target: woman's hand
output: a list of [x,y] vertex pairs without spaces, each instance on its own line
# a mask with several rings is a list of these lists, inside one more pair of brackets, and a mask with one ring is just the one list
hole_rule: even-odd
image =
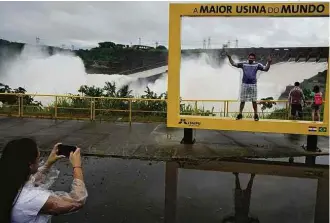
[[53,148],[46,162],[46,166],[49,167],[51,166],[58,160],[65,157],[66,156],[61,155],[59,155],[61,156],[57,155],[58,151],[58,145],[62,144],[61,143],[57,143]]
[[78,148],[74,151],[76,152],[72,152],[71,151],[70,156],[69,158],[71,163],[73,167],[81,167],[81,159],[80,148]]
[[81,159],[80,148],[77,148],[75,152],[71,152],[69,158],[71,163],[73,167],[73,178],[76,179],[83,181],[84,181],[83,176],[82,170],[81,167]]

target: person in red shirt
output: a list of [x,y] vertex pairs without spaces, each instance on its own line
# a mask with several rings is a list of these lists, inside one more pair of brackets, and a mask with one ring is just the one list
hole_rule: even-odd
[[320,92],[320,88],[317,84],[316,87],[315,85],[311,94],[312,100],[312,120],[315,121],[320,121],[320,108],[323,103],[322,92]]

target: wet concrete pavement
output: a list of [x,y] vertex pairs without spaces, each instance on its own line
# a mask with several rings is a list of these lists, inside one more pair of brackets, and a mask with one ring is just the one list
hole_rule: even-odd
[[[302,136],[297,139],[292,140],[289,136],[282,134],[272,134],[202,130],[195,131],[196,144],[192,145],[182,145],[180,142],[183,136],[183,130],[175,128],[167,128],[165,124],[149,123],[132,123],[131,127],[128,123],[91,122],[87,121],[37,119],[0,117],[0,133],[2,137],[0,141],[0,146],[3,147],[5,143],[14,138],[23,136],[34,137],[42,150],[50,150],[55,143],[60,142],[67,144],[79,145],[85,154],[91,154],[117,157],[159,160],[188,159],[213,159],[231,157],[265,157],[298,156],[307,154],[300,146],[306,143],[306,137]],[[326,155],[329,153],[329,137],[319,137],[318,145]]]
[[[294,141],[281,134],[260,134],[216,131],[197,131],[195,136],[197,141],[195,145],[179,145],[184,133],[181,129],[167,129],[165,125],[152,123],[144,124],[133,123],[131,127],[125,123],[103,123],[80,121],[61,121],[34,119],[0,118],[1,148],[9,140],[18,137],[27,136],[36,138],[42,150],[48,150],[57,142],[80,145],[84,153],[83,169],[89,196],[85,207],[77,213],[52,218],[52,223],[76,222],[103,222],[128,223],[143,222],[147,223],[172,222],[174,214],[178,222],[223,222],[223,218],[235,214],[235,175],[231,172],[239,172],[241,189],[245,189],[249,180],[251,171],[256,173],[251,190],[251,198],[248,203],[243,200],[236,202],[236,211],[238,206],[249,207],[249,212],[261,222],[288,223],[328,222],[328,218],[321,217],[329,215],[328,194],[319,193],[319,199],[316,193],[320,179],[326,179],[324,188],[328,189],[328,165],[321,170],[305,169],[300,170],[292,166],[286,166],[277,169],[273,166],[254,166],[250,164],[241,165],[237,163],[227,165],[223,162],[217,166],[204,166],[203,168],[215,170],[224,169],[225,172],[184,169],[174,170],[169,170],[166,164],[157,160],[179,160],[183,158],[193,160],[207,158],[253,157],[266,158],[268,163],[272,157],[287,161],[289,156],[303,156],[307,154],[300,146],[306,142],[304,136]],[[62,172],[52,189],[69,191],[72,180],[72,168],[64,158],[55,165]],[[319,137],[319,145],[323,150],[323,155],[328,153],[329,143],[327,137]],[[316,157],[318,163],[328,164],[328,156]],[[113,157],[149,159],[154,161],[145,161],[133,159],[119,159]],[[304,158],[297,157],[294,162],[304,162]],[[108,156],[112,157],[92,157],[88,155]],[[199,167],[190,165],[194,169]],[[319,217],[314,221],[315,215]],[[270,176],[273,174],[281,176]]]
[[[161,162],[151,162],[136,160],[126,160],[110,158],[85,157],[84,162],[84,173],[89,195],[86,205],[83,209],[76,213],[64,216],[53,217],[52,223],[76,222],[82,223],[87,222],[101,222],[129,223],[142,222],[149,223],[166,222],[165,219],[172,216],[165,216],[165,164]],[[279,223],[288,223],[297,222],[301,223],[320,222],[328,222],[328,214],[314,222],[318,179],[307,179],[291,177],[284,177],[256,174],[251,191],[251,198],[248,202],[250,215],[258,218],[260,222]],[[221,222],[226,217],[235,214],[235,175],[230,172],[221,172],[179,169],[178,174],[176,208],[177,222],[197,223],[204,222]],[[52,189],[69,191],[72,178],[71,174],[72,170],[66,159],[55,165],[62,171],[59,178]],[[251,174],[239,174],[241,189],[246,189]],[[328,157],[317,157],[318,162],[328,164]],[[329,207],[318,206],[317,209],[328,213]],[[297,158],[296,161],[303,162],[303,158]],[[328,199],[329,194],[320,194]],[[243,207],[244,200],[240,200],[241,203]]]

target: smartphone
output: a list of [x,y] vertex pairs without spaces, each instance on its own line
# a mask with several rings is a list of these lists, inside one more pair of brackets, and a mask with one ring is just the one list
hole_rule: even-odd
[[74,151],[78,148],[75,146],[61,144],[59,145],[58,146],[58,155],[63,155],[67,157],[69,157],[71,152],[76,152]]

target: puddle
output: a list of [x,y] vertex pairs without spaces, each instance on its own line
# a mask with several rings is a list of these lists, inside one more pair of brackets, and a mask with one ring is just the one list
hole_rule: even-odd
[[259,160],[272,161],[276,161],[292,163],[306,163],[311,165],[318,164],[325,165],[329,165],[329,156],[321,155],[323,156],[309,156],[293,157],[275,158],[266,158],[268,159],[263,158],[259,158],[251,159],[252,160]]
[[[273,176],[268,174],[272,171],[281,175],[289,174],[294,175],[290,166],[278,170],[256,169],[258,173],[253,177],[246,171],[253,168],[252,164],[246,164],[242,165],[238,163],[232,166],[222,165],[226,172],[185,169],[174,169],[162,162],[151,162],[135,160],[126,160],[106,158],[84,157],[84,177],[90,194],[86,205],[80,212],[69,215],[54,217],[51,223],[78,222],[142,222],[146,223],[169,222],[177,222],[198,223],[202,222],[243,223],[262,222],[273,223],[288,223],[297,222],[301,223],[322,222],[328,222],[329,210],[328,179],[323,180],[312,175],[316,179],[309,179],[306,173],[297,172],[298,176]],[[56,164],[61,172],[60,178],[52,188],[60,190],[69,190],[72,179],[71,168],[66,161]],[[328,164],[328,157],[316,157],[317,163]],[[303,166],[304,157],[299,157],[294,160]],[[240,168],[244,168],[244,173],[233,174]],[[165,170],[168,176],[165,189]],[[267,159],[268,162],[286,160],[273,160]],[[314,170],[319,171],[317,165]]]

